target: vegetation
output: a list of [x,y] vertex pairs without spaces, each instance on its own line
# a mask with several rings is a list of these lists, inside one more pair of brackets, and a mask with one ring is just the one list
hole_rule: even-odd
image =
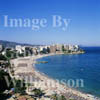
[[7,59],[4,55],[0,54],[0,60],[7,61]]
[[8,87],[6,80],[5,79],[6,76],[10,82],[11,80],[11,79],[8,73],[7,73],[2,70],[0,70],[0,85],[1,83],[0,90],[0,100],[6,100],[10,95],[9,94],[5,94],[4,91],[6,90],[10,90],[13,86],[13,84],[12,81]]
[[36,89],[33,90],[34,94],[35,97],[39,97],[39,98],[44,95],[43,91],[39,89],[34,88]]
[[65,52],[66,51],[64,47],[64,44],[62,47],[62,51]]
[[58,100],[58,95],[57,94],[53,94],[51,97],[51,99],[56,100]]
[[62,95],[60,96],[56,94],[53,94],[51,97],[51,99],[56,100],[66,100],[65,96]]
[[8,73],[7,73],[2,70],[0,72],[0,83],[2,86],[0,88],[0,93],[3,93],[6,89],[10,89],[12,87],[12,83],[8,88],[5,78],[5,75],[10,81],[11,79]]
[[16,51],[13,51],[7,50],[5,55],[7,58],[8,59],[12,59],[17,58],[17,56]]
[[24,57],[24,53],[18,53],[19,58],[20,57]]
[[48,46],[47,49],[47,53],[50,53],[50,50]]
[[31,50],[28,46],[27,48],[26,46],[25,51],[26,56],[29,56],[33,54],[32,49]]
[[65,96],[61,95],[60,98],[60,100],[66,100]]
[[19,80],[15,80],[14,92],[16,93],[25,94],[25,91],[26,89],[24,81]]

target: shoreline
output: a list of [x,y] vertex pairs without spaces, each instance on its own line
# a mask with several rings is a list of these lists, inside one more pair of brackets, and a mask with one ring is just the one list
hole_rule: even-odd
[[[35,64],[36,64],[36,60],[41,58],[49,56],[57,55],[59,54],[48,54],[44,55],[41,55],[29,57],[30,60],[31,58],[30,63],[28,61],[30,72],[34,73],[35,77],[37,77],[43,82],[46,84],[47,84],[47,80],[50,81],[51,81],[59,87],[54,88],[50,87],[41,87],[43,86],[37,87],[36,85],[36,88],[41,88],[43,90],[47,90],[48,93],[52,92],[53,91],[54,91],[59,94],[63,94],[65,97],[67,94],[72,95],[75,97],[76,95],[77,98],[81,98],[77,100],[99,100],[100,100],[99,98],[89,94],[81,92],[75,89],[70,88],[66,86],[63,84],[59,83],[54,79],[37,70]],[[24,69],[22,67],[21,71],[22,73]],[[24,74],[28,72],[26,68],[26,72],[24,72]],[[26,57],[23,58],[24,60],[28,57],[25,58]],[[78,99],[74,99],[76,100]],[[20,74],[20,71],[19,72]]]
[[[62,84],[60,85],[65,87],[63,88],[69,89],[67,90],[73,93],[75,93],[75,95],[81,96],[88,100],[99,100],[99,98],[94,96],[95,95],[87,94],[89,93],[84,93],[73,88],[70,88],[64,85],[64,84],[59,83],[57,84]],[[35,71],[41,75],[42,75],[47,78],[51,79],[56,82],[56,80],[52,78],[41,72],[37,70],[35,65],[35,63],[33,67]],[[41,56],[35,59],[35,61],[41,58],[49,56],[58,55],[58,54],[50,54],[52,55],[47,55]],[[60,55],[61,54],[59,54],[59,55]]]

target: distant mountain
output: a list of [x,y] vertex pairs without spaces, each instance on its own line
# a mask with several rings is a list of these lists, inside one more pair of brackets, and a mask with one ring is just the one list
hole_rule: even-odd
[[40,45],[35,45],[23,43],[19,43],[13,42],[2,40],[0,40],[0,44],[4,46],[5,47],[11,47],[15,48],[16,45],[27,46],[38,46]]

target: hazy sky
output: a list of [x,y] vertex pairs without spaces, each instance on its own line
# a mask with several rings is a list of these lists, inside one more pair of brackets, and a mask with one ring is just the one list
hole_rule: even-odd
[[[0,0],[0,40],[5,40],[19,42],[35,44],[42,44],[61,43],[72,44],[91,45],[99,45],[100,47],[100,0]],[[28,18],[33,19],[31,18],[36,18],[40,19],[42,18],[46,18],[48,22],[48,26],[46,28],[42,28],[38,30],[33,30],[30,28],[13,28],[9,27],[7,28],[3,26],[4,22],[4,18],[3,15],[8,15],[9,18],[21,18],[23,19]],[[59,15],[62,17],[67,19],[71,19],[71,20],[66,31],[64,31],[60,28],[53,28],[51,27],[52,19],[52,15]]]

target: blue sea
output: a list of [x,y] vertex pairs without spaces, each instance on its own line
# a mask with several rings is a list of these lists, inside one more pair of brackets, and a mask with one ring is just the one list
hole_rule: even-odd
[[66,55],[58,55],[50,56],[39,59],[37,60],[40,61],[48,61],[48,63],[42,64],[36,64],[36,69],[39,70],[39,71],[44,73],[50,77],[52,77],[52,78],[61,80],[64,79],[68,80],[71,79],[75,80],[78,79],[83,79],[84,81],[84,87],[80,87],[78,88],[72,87],[74,88],[85,93],[87,93],[100,97],[100,47],[83,47],[83,49],[87,52],[84,54]]

